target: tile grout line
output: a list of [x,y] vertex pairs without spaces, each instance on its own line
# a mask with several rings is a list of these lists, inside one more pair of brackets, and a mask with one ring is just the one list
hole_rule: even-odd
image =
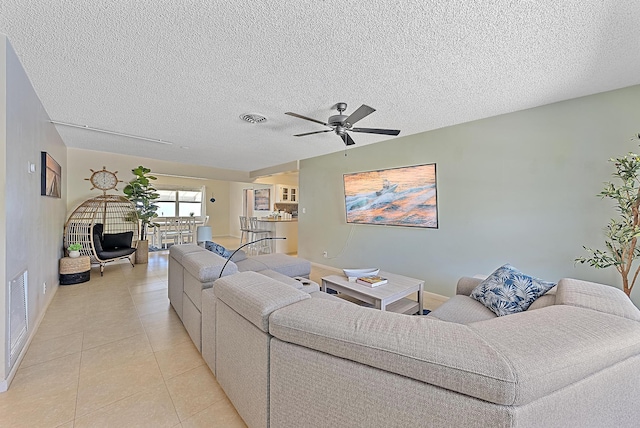
[[154,359],[162,377],[163,384],[168,394],[171,401],[176,418],[180,422],[174,426],[181,425],[182,422],[177,411],[176,405],[173,397],[169,388],[167,384],[167,380],[164,374],[160,368],[160,365],[157,359],[156,352],[153,347],[149,338],[147,328],[143,322],[139,311],[131,292],[131,287],[127,285],[127,289],[132,300],[138,316],[138,319],[142,327],[146,338],[152,351]]

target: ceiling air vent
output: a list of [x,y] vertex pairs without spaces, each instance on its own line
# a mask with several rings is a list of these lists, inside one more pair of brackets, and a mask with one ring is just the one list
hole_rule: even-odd
[[254,124],[265,122],[267,118],[261,115],[257,114],[252,114],[246,113],[248,114],[244,114],[240,115],[240,118],[244,121]]

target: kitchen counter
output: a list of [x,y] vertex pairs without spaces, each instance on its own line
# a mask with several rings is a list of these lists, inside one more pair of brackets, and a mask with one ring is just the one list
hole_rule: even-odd
[[293,254],[297,253],[298,241],[298,233],[297,218],[288,219],[272,218],[267,218],[266,217],[258,219],[259,227],[263,229],[269,230],[271,237],[283,237],[287,239],[283,240],[273,240],[269,241],[271,245],[271,253],[278,253]]

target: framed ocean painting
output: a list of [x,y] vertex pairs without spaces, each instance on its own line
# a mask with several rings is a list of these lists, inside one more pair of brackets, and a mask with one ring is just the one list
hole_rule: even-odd
[[437,190],[436,175],[436,163],[420,165],[343,174],[346,218],[347,223],[428,228],[438,228]]

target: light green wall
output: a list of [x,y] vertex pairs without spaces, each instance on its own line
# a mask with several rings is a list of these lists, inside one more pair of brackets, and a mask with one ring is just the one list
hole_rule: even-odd
[[[629,88],[558,103],[359,147],[342,152],[300,161],[299,255],[312,261],[338,267],[375,267],[425,280],[425,290],[451,297],[455,293],[456,280],[463,275],[488,274],[504,263],[509,263],[528,273],[549,280],[572,277],[620,286],[621,282],[615,269],[598,270],[573,263],[576,257],[583,254],[582,245],[602,247],[604,226],[615,213],[610,204],[597,197],[603,182],[611,178],[612,167],[606,160],[638,149],[638,141],[629,140],[640,131],[639,113],[640,85]],[[342,177],[344,173],[429,163],[437,163],[439,229],[425,229],[346,224]],[[640,301],[640,290],[632,295],[636,304]],[[329,259],[322,258],[322,251],[328,251]]]

